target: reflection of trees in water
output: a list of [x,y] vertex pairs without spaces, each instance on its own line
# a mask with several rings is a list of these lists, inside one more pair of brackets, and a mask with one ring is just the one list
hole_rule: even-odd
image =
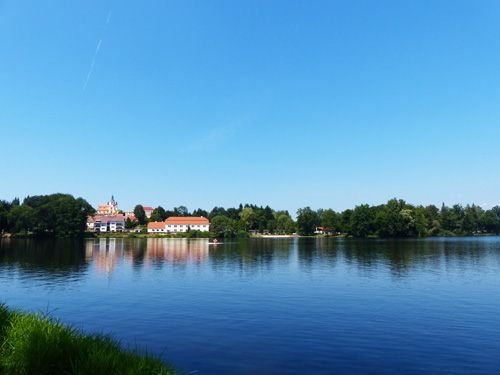
[[12,276],[17,275],[22,279],[30,277],[36,277],[50,282],[47,285],[59,282],[69,281],[73,282],[79,280],[87,270],[88,266],[85,259],[85,243],[81,240],[59,239],[0,239],[0,266],[3,274],[10,273]]
[[253,273],[259,270],[272,270],[275,264],[285,263],[289,263],[294,250],[295,239],[276,239],[255,239],[235,240],[235,243],[227,244],[220,246],[216,246],[210,253],[211,266],[216,270],[229,269],[231,270],[238,269],[243,272]]
[[[346,263],[356,267],[360,270],[367,273],[377,272],[381,269],[388,269],[392,275],[397,277],[409,275],[412,271],[425,269],[438,270],[442,268],[453,269],[459,268],[482,267],[486,261],[488,249],[483,238],[438,238],[434,239],[344,239],[339,241],[338,250]],[[500,242],[495,240],[495,247],[500,250]]]
[[317,238],[299,238],[297,244],[297,250],[299,266],[303,269],[310,271],[320,263],[324,267],[333,267],[337,264],[338,258],[338,239],[329,237],[321,237]]
[[190,264],[201,265],[209,260],[213,270],[257,274],[261,271],[272,272],[276,265],[288,266],[296,261],[300,270],[312,272],[319,268],[326,269],[340,266],[357,270],[366,275],[387,271],[395,277],[405,277],[416,271],[458,271],[474,268],[481,271],[490,261],[500,266],[500,241],[498,237],[482,237],[478,238],[377,239],[302,238],[233,240],[235,243],[223,243],[215,246],[207,244],[207,240],[167,239],[98,239],[90,240],[36,239],[1,239],[0,244],[0,268],[2,276],[16,278],[38,277],[51,283],[68,280],[75,281],[82,278],[92,263],[98,273],[109,274],[123,261],[132,265],[134,272],[150,267],[160,269],[166,265],[185,267]]
[[297,250],[299,267],[308,272],[319,267],[334,267],[340,264],[356,269],[364,274],[375,274],[383,270],[388,270],[391,275],[398,277],[408,276],[414,270],[464,269],[472,267],[482,268],[492,255],[500,263],[500,241],[496,238],[451,238],[419,239],[350,239],[328,238],[302,238],[297,240]]

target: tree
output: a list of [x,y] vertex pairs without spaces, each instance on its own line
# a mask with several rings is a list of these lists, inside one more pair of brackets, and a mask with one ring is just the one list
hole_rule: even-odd
[[198,209],[193,211],[192,216],[197,217],[208,217],[208,212],[205,210],[200,209],[202,208],[198,208]]
[[75,198],[68,194],[53,194],[46,196],[39,196],[27,197],[20,207],[29,207],[34,210],[30,214],[33,218],[31,224],[34,232],[38,234],[61,237],[78,237],[83,235],[86,229],[87,217],[93,214],[96,211],[82,198]]
[[443,230],[452,232],[456,227],[456,224],[454,220],[454,216],[452,210],[443,203],[441,209],[439,213],[440,223],[441,227]]
[[284,214],[280,215],[277,221],[277,227],[278,231],[282,232],[286,232],[286,225],[288,221],[290,218],[288,215]]
[[429,226],[429,222],[426,216],[425,208],[423,206],[419,206],[415,208],[415,224],[416,232],[419,237],[423,237],[427,236],[429,232],[428,228]]
[[267,205],[264,209],[264,214],[266,222],[269,222],[270,220],[274,220],[273,210]]
[[147,223],[147,220],[145,212],[143,206],[139,204],[140,205],[136,205],[134,209],[134,215],[137,219],[138,220],[140,225],[143,225]]
[[239,211],[235,208],[229,208],[226,210],[226,214],[225,216],[231,219],[235,220],[239,220]]
[[334,212],[332,209],[328,209],[322,212],[322,225],[325,230],[329,230],[327,228],[331,228],[331,231],[336,231],[336,230],[338,226],[338,216],[335,211]]
[[187,208],[187,207],[181,205],[181,206],[174,208],[174,212],[177,214],[175,216],[185,217],[189,216],[189,212]]
[[256,209],[254,209],[254,219],[252,227],[252,229],[258,229],[261,234],[266,227],[267,229],[267,224],[266,215],[264,209],[260,208]]
[[376,207],[374,212],[375,216],[373,230],[376,231],[379,236],[386,237],[412,237],[417,235],[416,220],[416,214],[414,206],[409,205],[402,199],[398,200],[394,198],[388,201],[387,204]]
[[288,219],[285,225],[285,230],[286,234],[291,234],[295,233],[296,229],[296,227],[295,223],[291,217],[288,217]]
[[239,214],[240,218],[246,223],[247,229],[248,229],[252,228],[254,220],[254,212],[252,208],[250,207],[245,207]]
[[461,233],[465,235],[472,235],[474,231],[475,231],[477,227],[477,223],[474,216],[473,212],[468,205],[465,210],[465,214],[462,220],[461,225]]
[[342,233],[345,233],[350,234],[351,232],[351,218],[353,211],[354,210],[348,209],[344,211],[343,211],[340,216],[340,229]]
[[26,231],[27,232],[34,228],[35,220],[35,210],[27,205],[14,205],[8,215],[8,222],[10,229],[12,233],[18,233],[22,231]]
[[358,237],[366,237],[374,233],[374,218],[375,220],[374,210],[367,204],[356,206],[352,214],[351,219],[351,232],[353,236]]
[[125,222],[125,228],[127,229],[131,229],[137,227],[138,223],[139,224],[137,220],[131,220],[130,217],[128,217]]
[[314,234],[316,227],[318,223],[316,212],[314,212],[309,206],[304,208],[298,209],[297,214],[297,226],[298,234],[302,236],[310,236]]
[[161,206],[158,206],[158,207],[154,209],[151,215],[150,220],[151,221],[159,222],[163,221],[167,218],[165,209]]
[[483,229],[490,233],[496,233],[496,234],[500,233],[500,220],[497,216],[497,214],[494,209],[490,210],[487,210],[482,216],[480,220],[480,224]]
[[214,217],[211,221],[210,227],[211,231],[215,237],[224,237],[233,236],[236,230],[236,225],[235,221],[225,216],[220,215]]
[[267,222],[267,229],[268,229],[270,233],[274,233],[276,229],[277,225],[277,224],[276,220],[272,219]]
[[9,211],[11,207],[11,204],[5,201],[0,201],[0,235],[3,231],[7,231],[9,230],[8,221],[8,217]]
[[218,207],[216,205],[208,215],[208,219],[211,221],[214,217],[219,216],[226,216],[226,210],[222,207]]
[[247,231],[247,227],[246,222],[242,219],[240,219],[236,222],[236,226],[238,231]]

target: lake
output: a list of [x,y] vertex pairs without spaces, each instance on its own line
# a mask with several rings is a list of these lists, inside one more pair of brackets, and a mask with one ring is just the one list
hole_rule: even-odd
[[0,299],[13,308],[48,311],[65,322],[83,327],[87,331],[111,332],[126,345],[145,347],[173,362],[183,373],[218,374],[500,374],[500,237],[495,237],[367,240],[328,238],[251,239],[208,245],[207,240],[151,239],[40,240],[2,239],[0,243]]

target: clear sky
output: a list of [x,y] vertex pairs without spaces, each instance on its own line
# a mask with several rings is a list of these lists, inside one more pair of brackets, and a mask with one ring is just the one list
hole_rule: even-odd
[[234,207],[243,202],[295,211],[301,207],[343,210],[364,203],[378,205],[396,196],[413,204],[474,203],[487,208],[500,203],[500,146],[500,1],[420,1],[248,0],[106,1],[29,0],[0,2],[0,133],[1,155],[0,200],[59,192],[85,198],[94,207],[109,200],[113,193],[121,209],[132,209],[137,204],[170,209],[179,205],[210,210],[215,206]]

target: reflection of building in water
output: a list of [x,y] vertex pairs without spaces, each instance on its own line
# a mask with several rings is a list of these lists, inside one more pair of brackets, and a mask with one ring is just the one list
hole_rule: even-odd
[[124,248],[124,242],[116,239],[101,239],[97,241],[88,241],[86,244],[86,260],[94,262],[97,273],[110,274],[116,266],[118,260],[123,258]]
[[149,238],[145,240],[102,239],[86,242],[86,261],[95,264],[96,273],[110,275],[117,266],[119,262],[133,263],[135,267],[149,266],[152,263],[164,262],[173,264],[202,263],[208,260],[209,252],[209,247],[206,239],[195,240],[179,239]]
[[158,260],[162,259],[171,263],[183,263],[192,262],[197,263],[205,262],[208,258],[209,252],[209,248],[206,240],[167,239],[155,238],[147,238],[147,252],[146,259],[151,260]]

